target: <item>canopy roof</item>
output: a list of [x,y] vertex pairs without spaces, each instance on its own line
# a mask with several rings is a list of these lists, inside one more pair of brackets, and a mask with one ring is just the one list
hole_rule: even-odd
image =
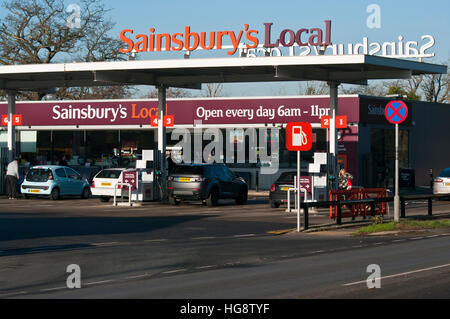
[[238,58],[223,58],[119,61],[105,62],[37,64],[0,66],[0,89],[13,90],[36,90],[62,87],[95,86],[124,84],[133,85],[158,85],[178,87],[199,88],[202,83],[261,82],[284,81],[308,81],[312,80],[359,84],[367,84],[367,80],[384,79],[402,79],[421,74],[438,74],[447,72],[447,66],[377,56],[363,55],[321,55],[313,56]]

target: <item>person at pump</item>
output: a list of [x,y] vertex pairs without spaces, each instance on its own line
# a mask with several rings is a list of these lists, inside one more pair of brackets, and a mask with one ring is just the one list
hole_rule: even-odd
[[17,199],[17,193],[16,184],[18,179],[19,181],[19,170],[18,166],[19,158],[15,158],[13,161],[8,164],[7,169],[6,177],[8,193],[8,198],[11,199]]
[[63,155],[59,162],[59,165],[62,166],[68,166],[68,164],[66,160],[66,155]]
[[352,189],[352,184],[353,176],[347,172],[346,171],[345,169],[341,169],[339,172],[338,179],[338,183],[339,189],[344,190],[348,190]]

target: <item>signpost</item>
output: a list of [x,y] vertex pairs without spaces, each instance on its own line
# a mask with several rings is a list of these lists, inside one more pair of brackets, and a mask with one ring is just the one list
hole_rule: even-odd
[[291,151],[297,151],[297,178],[296,176],[297,194],[296,192],[297,200],[297,231],[300,232],[300,209],[301,205],[300,198],[301,178],[300,165],[300,151],[309,151],[312,147],[312,127],[310,123],[304,122],[289,122],[286,127],[286,148]]
[[395,184],[394,207],[394,221],[399,222],[399,197],[398,193],[399,185],[399,179],[398,146],[399,142],[398,133],[398,124],[403,122],[407,117],[408,113],[408,109],[406,105],[403,101],[395,100],[397,101],[392,101],[387,104],[385,110],[385,117],[390,123],[395,124]]

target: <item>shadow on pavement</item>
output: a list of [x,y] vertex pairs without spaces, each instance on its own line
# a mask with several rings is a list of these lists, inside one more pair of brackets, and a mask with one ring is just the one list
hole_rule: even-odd
[[26,239],[34,239],[48,237],[98,235],[135,233],[144,232],[149,232],[164,228],[171,227],[177,224],[193,221],[209,217],[209,215],[198,215],[151,217],[66,217],[38,217],[32,214],[22,214],[19,216],[10,214],[0,214],[0,241],[6,241]]

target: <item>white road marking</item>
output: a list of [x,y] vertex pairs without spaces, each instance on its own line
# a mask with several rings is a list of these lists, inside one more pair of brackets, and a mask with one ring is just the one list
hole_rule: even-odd
[[415,240],[424,239],[423,235],[422,237],[417,237],[409,239],[411,240]]
[[120,242],[106,242],[102,243],[92,243],[93,246],[106,246],[120,244]]
[[218,265],[208,265],[204,266],[196,267],[196,269],[203,269],[215,267]]
[[0,294],[0,297],[17,296],[16,295],[26,294],[29,292],[25,291],[18,291],[20,292],[16,292],[4,294]]
[[106,280],[102,281],[94,282],[86,283],[82,284],[85,285],[87,285],[85,286],[90,285],[102,284],[106,283],[113,282],[116,280]]
[[159,242],[168,241],[168,239],[153,239],[149,240],[144,240],[144,242]]
[[213,239],[217,237],[205,236],[203,237],[192,237],[191,240],[200,240]]
[[[401,273],[397,274],[390,275],[379,278],[381,279],[385,279],[398,277],[426,271],[442,268],[449,267],[450,265],[450,264],[446,264],[442,265],[431,267],[415,270]],[[365,283],[367,282],[367,280],[363,280],[361,281],[343,284],[343,286],[350,286]]]
[[147,274],[133,276],[125,277],[125,279],[136,279],[140,278],[149,277],[152,275],[150,274],[149,274],[145,273]]
[[161,273],[166,274],[180,272],[186,271],[188,269],[176,269],[178,270],[174,270],[163,272]]
[[240,235],[235,235],[232,237],[239,238],[244,237],[248,237],[255,236],[255,234],[244,234]]
[[43,292],[52,291],[66,289],[68,289],[68,287],[66,286],[62,287],[49,288],[45,289],[41,289],[39,290]]

